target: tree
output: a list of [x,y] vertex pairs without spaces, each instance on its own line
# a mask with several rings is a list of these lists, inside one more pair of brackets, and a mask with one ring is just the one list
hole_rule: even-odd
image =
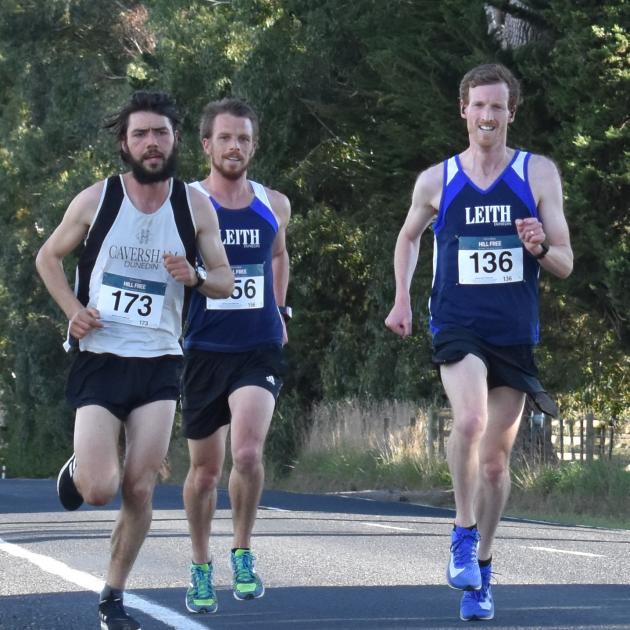
[[[430,363],[425,307],[431,282],[430,235],[423,237],[423,254],[412,289],[416,335],[404,344],[384,329],[383,321],[393,300],[393,249],[418,171],[462,149],[467,135],[457,113],[458,82],[471,66],[495,60],[506,63],[520,77],[526,95],[510,134],[510,144],[553,156],[563,173],[566,207],[576,258],[576,271],[566,283],[541,277],[543,341],[538,353],[545,382],[570,411],[589,405],[603,413],[627,414],[630,236],[625,226],[628,192],[628,3],[623,0],[493,0],[488,2],[379,0],[157,0],[96,3],[85,0],[52,0],[46,3],[0,0],[0,138],[0,217],[4,235],[0,271],[0,401],[7,414],[11,474],[51,474],[67,454],[73,420],[62,399],[65,359],[59,344],[66,331],[63,319],[34,274],[33,257],[77,191],[118,169],[114,146],[98,129],[104,114],[117,108],[133,88],[159,88],[172,92],[186,115],[179,176],[196,180],[206,168],[196,131],[197,119],[205,102],[231,94],[249,99],[261,113],[261,141],[251,176],[289,194],[295,212],[288,238],[293,267],[289,298],[295,308],[288,350],[292,370],[279,405],[282,422],[273,424],[282,458],[289,459],[308,423],[310,405],[317,399],[346,397],[434,399],[442,392]],[[518,37],[497,38],[489,29],[485,4],[503,26],[503,35],[513,28]]]
[[[33,261],[38,248],[59,221],[71,197],[113,168],[115,153],[98,131],[104,112],[122,99],[128,90],[127,71],[131,53],[151,43],[142,29],[143,11],[134,3],[117,2],[115,12],[108,6],[83,0],[55,0],[44,4],[3,0],[0,15],[0,76],[4,88],[0,103],[0,125],[1,135],[0,202],[3,239],[0,264],[0,349],[4,368],[0,374],[0,400],[6,415],[8,448],[5,454],[9,474],[38,476],[54,473],[71,446],[72,416],[64,402],[63,389],[65,373],[60,367],[67,364],[61,344],[66,331],[62,316],[38,280]],[[67,270],[74,268],[70,259]]]

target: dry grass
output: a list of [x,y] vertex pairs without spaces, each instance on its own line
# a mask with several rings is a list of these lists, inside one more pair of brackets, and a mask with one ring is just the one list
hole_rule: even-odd
[[[272,467],[268,466],[266,487],[303,492],[364,491],[386,491],[394,496],[436,505],[452,505],[451,480],[446,461],[429,448],[427,431],[428,409],[409,402],[367,402],[349,400],[316,405],[312,410],[313,422],[309,438],[289,477],[273,477]],[[513,470],[513,491],[506,510],[508,515],[563,522],[627,528],[630,522],[630,474],[622,457],[618,456],[612,461],[597,461],[591,464],[575,462],[558,465],[535,465],[525,462]],[[183,483],[188,467],[188,449],[180,431],[176,428],[162,479],[168,483]],[[226,485],[230,462],[225,462],[222,486]]]
[[449,487],[450,479],[445,462],[427,457],[427,410],[412,403],[395,401],[360,403],[354,400],[320,404],[313,408],[313,426],[307,442],[289,478],[273,481],[276,487],[306,491],[334,491],[376,489],[419,490]]

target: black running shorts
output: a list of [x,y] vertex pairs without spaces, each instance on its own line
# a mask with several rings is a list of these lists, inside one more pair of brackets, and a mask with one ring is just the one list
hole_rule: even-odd
[[252,385],[267,389],[277,400],[286,372],[286,364],[281,346],[267,345],[249,351],[233,353],[187,350],[185,354],[182,384],[182,402],[183,434],[190,439],[201,439],[209,436],[222,426],[230,423],[231,417],[228,401],[230,394],[241,387]]
[[182,356],[169,355],[151,358],[122,357],[108,353],[100,354],[83,351],[78,353],[70,370],[66,388],[66,397],[69,404],[76,409],[89,405],[98,405],[107,409],[120,420],[125,420],[132,410],[149,403],[161,400],[178,400],[182,361]]
[[435,334],[433,342],[433,352],[432,361],[438,366],[458,362],[468,354],[473,354],[483,361],[487,369],[487,377],[488,389],[506,386],[528,394],[539,409],[550,416],[556,416],[558,411],[554,401],[547,394],[538,378],[538,369],[534,361],[533,346],[528,344],[504,346],[499,346],[491,344],[465,330],[450,330]]

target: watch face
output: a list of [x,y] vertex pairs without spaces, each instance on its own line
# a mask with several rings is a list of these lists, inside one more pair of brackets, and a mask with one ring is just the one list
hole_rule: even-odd
[[207,277],[207,273],[205,269],[201,267],[197,266],[196,268],[195,266],[195,273],[197,277],[197,282],[195,286],[198,287],[202,284],[203,284]]

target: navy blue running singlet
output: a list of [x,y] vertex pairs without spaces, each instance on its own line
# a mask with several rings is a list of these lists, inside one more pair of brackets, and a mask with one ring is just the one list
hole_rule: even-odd
[[[224,209],[210,196],[217,213],[222,241],[235,278],[235,286],[232,295],[225,299],[208,299],[197,290],[192,293],[183,348],[223,352],[243,352],[268,344],[281,345],[283,329],[273,290],[272,256],[273,244],[278,228],[278,221],[272,209],[264,187],[256,182],[250,182],[256,196],[248,207],[241,209]],[[196,181],[192,186],[208,194]]]
[[515,218],[537,217],[537,210],[527,175],[530,153],[516,150],[510,164],[491,186],[484,190],[475,185],[465,173],[457,155],[444,162],[444,177],[440,207],[433,227],[434,236],[433,283],[429,304],[430,328],[433,336],[444,330],[464,329],[495,345],[536,344],[539,338],[538,301],[539,264],[524,248],[517,234]]

